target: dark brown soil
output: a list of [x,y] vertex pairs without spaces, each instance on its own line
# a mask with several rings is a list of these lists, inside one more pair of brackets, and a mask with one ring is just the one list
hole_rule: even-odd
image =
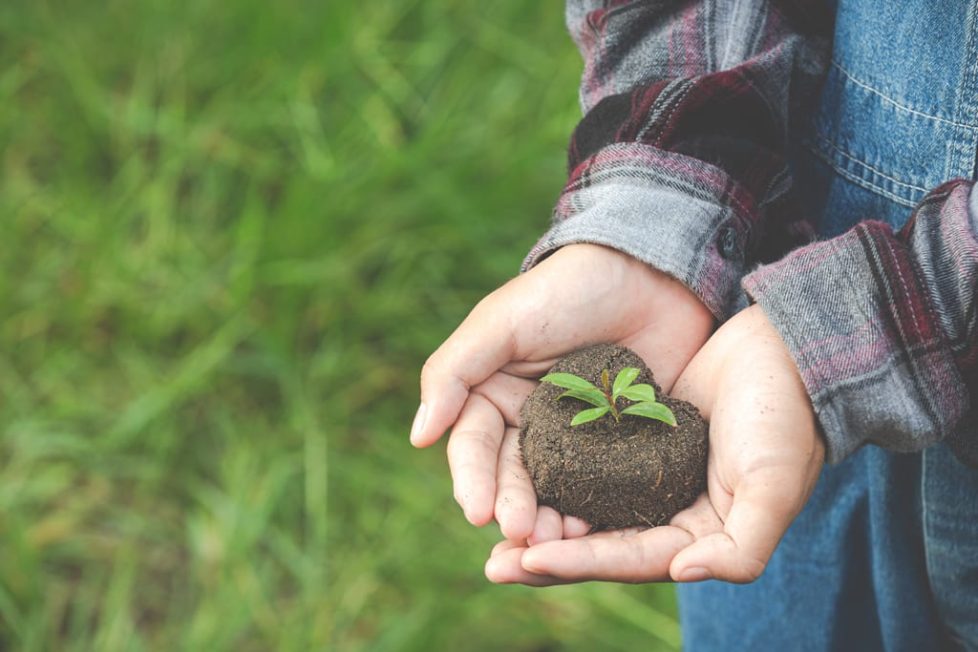
[[[673,427],[660,421],[624,414],[618,424],[610,414],[597,420],[571,427],[570,422],[577,413],[592,406],[573,398],[556,399],[564,390],[548,383],[541,383],[522,407],[521,451],[541,504],[551,506],[563,514],[581,517],[597,530],[666,524],[678,512],[692,504],[705,489],[708,439],[708,426],[695,407],[688,403],[662,395],[649,370],[639,356],[629,349],[617,345],[603,344],[578,350],[561,359],[551,370],[576,374],[600,387],[601,370],[607,368],[612,379],[625,367],[639,367],[641,373],[635,383],[653,384],[659,401],[667,405],[675,414],[678,426]],[[620,408],[630,402],[625,399],[619,399]]]

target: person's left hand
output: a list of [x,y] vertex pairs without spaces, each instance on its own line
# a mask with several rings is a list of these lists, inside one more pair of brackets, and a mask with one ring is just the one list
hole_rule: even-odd
[[598,580],[627,582],[724,580],[732,582],[751,582],[759,577],[786,529],[808,499],[823,465],[824,447],[806,390],[783,341],[758,306],[749,307],[725,323],[696,355],[677,382],[673,394],[696,405],[710,422],[710,443],[707,491],[690,507],[676,515],[668,526],[587,534],[582,522],[553,515],[542,520],[530,541],[503,541],[494,548],[484,571],[492,582],[537,585]]

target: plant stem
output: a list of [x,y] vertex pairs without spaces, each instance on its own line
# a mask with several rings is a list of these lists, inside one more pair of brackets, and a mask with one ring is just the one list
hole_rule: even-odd
[[601,380],[604,393],[610,407],[611,413],[617,423],[620,423],[620,414],[616,407],[611,385],[609,370],[607,369],[603,369],[601,375]]

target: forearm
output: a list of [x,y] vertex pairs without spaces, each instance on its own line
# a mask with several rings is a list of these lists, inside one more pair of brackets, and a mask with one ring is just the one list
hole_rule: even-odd
[[760,232],[787,218],[776,207],[791,185],[784,151],[793,120],[802,120],[820,81],[827,59],[829,18],[803,9],[821,7],[817,2],[611,2],[570,0],[567,13],[569,27],[586,61],[580,96],[585,115],[575,131],[569,150],[570,177],[555,210],[553,227],[532,250],[524,265],[526,270],[564,244],[592,241],[619,249],[679,279],[697,294],[719,319],[734,312],[739,294],[739,280],[750,263]]
[[945,439],[965,462],[977,463],[973,440],[959,431],[971,406],[970,394],[975,388],[978,363],[978,329],[975,324],[978,301],[978,215],[969,210],[970,183],[957,180],[931,192],[899,234],[880,222],[863,222],[841,236],[799,249],[779,262],[761,268],[744,278],[744,289],[760,304],[787,344],[803,378],[827,440],[830,461],[838,461],[867,442],[898,451],[916,451]]

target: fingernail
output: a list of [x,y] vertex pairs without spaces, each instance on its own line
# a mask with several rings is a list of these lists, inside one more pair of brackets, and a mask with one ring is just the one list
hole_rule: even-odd
[[410,438],[413,444],[424,426],[426,416],[427,408],[425,404],[421,403],[414,418],[411,430]]
[[679,581],[684,582],[698,582],[712,579],[712,575],[708,569],[701,567],[692,567],[686,569],[680,574]]
[[539,557],[539,548],[530,555],[529,548],[523,555],[521,559],[521,567],[528,572],[540,574],[544,573],[544,569],[545,565]]
[[498,584],[502,584],[509,583],[505,577],[501,563],[498,559],[491,557],[486,563],[484,567],[484,572],[487,579],[492,582]]

